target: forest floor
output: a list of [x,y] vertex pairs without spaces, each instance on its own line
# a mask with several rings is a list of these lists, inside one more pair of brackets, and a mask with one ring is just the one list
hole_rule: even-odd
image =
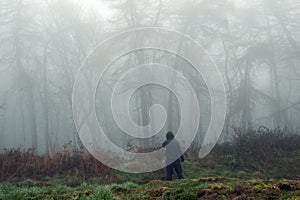
[[164,169],[154,172],[142,174],[132,174],[116,171],[105,166],[88,154],[79,152],[70,152],[66,151],[56,154],[52,157],[32,154],[31,152],[23,152],[19,150],[7,150],[0,154],[0,200],[25,200],[60,199],[65,200],[70,199],[109,199],[179,199],[183,200],[202,199],[283,199],[300,200],[300,135],[267,134],[251,134],[236,139],[233,143],[217,145],[209,155],[203,159],[198,159],[197,152],[189,151],[185,153],[186,159],[183,165],[184,180],[164,181],[165,173]]
[[92,184],[84,182],[77,186],[68,186],[64,184],[58,179],[49,179],[42,181],[34,181],[29,179],[24,181],[11,183],[2,183],[0,186],[0,200],[17,200],[60,199],[64,200],[85,199],[93,199],[97,200],[106,199],[172,199],[190,200],[197,199],[283,199],[300,200],[300,180],[289,180],[283,179],[279,180],[269,179],[248,179],[248,180],[236,178],[212,177],[207,178],[189,179],[170,181],[153,180],[146,184],[139,184],[128,182],[121,184],[110,184],[106,185],[98,184]]
[[293,168],[289,168],[291,173],[284,174],[280,173],[280,169],[284,172],[284,167],[273,165],[273,169],[265,167],[263,172],[248,170],[235,169],[220,162],[216,163],[212,162],[209,157],[203,161],[189,156],[183,164],[185,180],[164,181],[165,172],[162,170],[156,172],[141,174],[133,174],[115,171],[106,176],[92,176],[88,177],[72,174],[58,175],[54,177],[44,177],[36,179],[12,178],[5,180],[0,183],[0,200],[43,200],[41,199],[56,200],[93,199],[98,200],[121,199],[119,200],[136,199],[178,199],[183,200],[206,199],[283,199],[300,200],[300,180],[298,175],[292,178]]

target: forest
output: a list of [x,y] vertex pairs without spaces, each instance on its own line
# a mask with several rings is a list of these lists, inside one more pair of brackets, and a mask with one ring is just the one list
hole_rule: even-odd
[[[293,0],[74,0],[0,0],[0,200],[14,199],[300,199],[300,38],[300,1]],[[181,162],[184,180],[179,180],[173,172],[174,181],[167,181],[165,159],[149,153],[158,152],[170,131],[174,133],[184,151],[184,162]],[[201,61],[203,73],[186,57]],[[166,49],[177,48],[176,52],[152,47],[151,42]],[[149,79],[165,81],[165,85],[158,85]],[[198,45],[200,53],[190,47]],[[97,70],[86,74],[82,72],[93,69]],[[222,86],[220,92],[213,87]],[[113,149],[123,149],[121,154]],[[207,150],[201,158],[201,150]],[[141,65],[146,71],[138,70]],[[136,87],[138,83],[147,83]],[[130,99],[125,99],[130,92]],[[130,36],[131,31],[137,35]]]

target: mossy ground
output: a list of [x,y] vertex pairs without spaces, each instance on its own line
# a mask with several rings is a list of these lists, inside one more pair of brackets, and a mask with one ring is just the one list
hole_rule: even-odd
[[294,180],[254,179],[248,180],[235,178],[213,177],[205,178],[178,180],[168,182],[159,180],[154,180],[146,184],[137,184],[129,182],[121,184],[111,184],[107,185],[82,183],[80,186],[73,187],[60,184],[58,180],[53,179],[49,179],[43,182],[30,180],[14,183],[2,183],[0,186],[0,199],[22,200],[57,199],[61,199],[65,200],[70,199],[142,199],[179,199],[183,200],[202,199],[296,199],[300,200],[300,180]]
[[[0,200],[21,200],[60,199],[64,200],[71,199],[145,199],[178,199],[182,200],[203,199],[287,199],[300,200],[300,136],[289,137],[271,134],[257,136],[251,133],[250,136],[238,143],[217,145],[211,153],[203,159],[198,158],[197,153],[191,151],[185,152],[186,160],[183,164],[183,172],[185,179],[180,181],[176,180],[170,182],[164,181],[165,171],[161,170],[154,172],[142,174],[132,174],[116,171],[103,166],[90,156],[78,154],[74,157],[64,154],[57,156],[51,160],[50,158],[24,154],[18,151],[4,153],[0,162],[2,176],[0,176]],[[46,173],[43,166],[49,162],[58,169],[57,173],[49,167],[50,174]],[[36,165],[28,164],[27,159],[35,160]],[[60,163],[64,165],[55,165]]]
[[94,200],[109,199],[175,199],[186,200],[201,199],[287,199],[300,200],[300,181],[298,177],[287,179],[283,179],[292,176],[292,174],[288,174],[284,177],[272,179],[269,174],[281,174],[273,169],[272,173],[265,173],[258,171],[235,169],[220,162],[211,161],[209,157],[203,161],[190,158],[183,165],[185,180],[163,181],[164,170],[143,174],[132,174],[115,171],[106,177],[102,176],[82,177],[77,174],[62,175],[54,177],[44,177],[35,180],[27,179],[8,179],[0,183],[0,200],[39,200],[44,199],[53,200],[96,199]]

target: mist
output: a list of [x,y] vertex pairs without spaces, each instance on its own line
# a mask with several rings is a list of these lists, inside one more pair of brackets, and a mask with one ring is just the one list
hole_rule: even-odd
[[[299,132],[300,74],[300,48],[298,39],[300,16],[299,2],[294,0],[283,1],[275,0],[242,1],[226,0],[205,1],[129,0],[100,1],[10,0],[2,0],[0,4],[0,117],[0,149],[20,148],[25,149],[31,148],[40,153],[54,153],[60,151],[65,144],[71,144],[72,148],[79,149],[83,146],[73,120],[72,105],[72,95],[75,77],[83,62],[93,49],[108,37],[123,31],[135,28],[152,27],[162,27],[179,31],[191,37],[206,50],[219,69],[225,85],[227,97],[227,113],[224,128],[218,143],[229,142],[234,134],[234,128],[253,129],[265,127],[271,130],[279,129],[295,133]],[[177,132],[180,122],[180,106],[174,95],[165,88],[158,86],[145,86],[136,91],[130,103],[131,118],[139,125],[144,126],[150,122],[149,110],[153,104],[162,104],[167,114],[166,123],[158,135],[145,141],[125,135],[118,127],[112,117],[110,99],[113,87],[125,71],[136,65],[154,61],[170,65],[182,73],[190,82],[196,92],[200,104],[201,116],[198,132],[193,145],[196,149],[200,147],[208,127],[211,116],[210,97],[206,84],[202,77],[194,71],[192,66],[184,60],[165,52],[155,52],[153,49],[129,53],[112,64],[99,84],[96,96],[96,109],[99,123],[104,125],[110,139],[125,149],[128,145],[149,148],[159,147],[164,138],[166,132],[170,130]]]

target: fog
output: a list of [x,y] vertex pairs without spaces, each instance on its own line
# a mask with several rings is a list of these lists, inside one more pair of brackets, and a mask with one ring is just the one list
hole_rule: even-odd
[[[256,129],[263,127],[270,129],[281,129],[295,134],[299,132],[300,102],[300,42],[298,37],[300,33],[300,2],[295,0],[255,0],[250,2],[245,0],[172,0],[10,0],[1,0],[0,7],[0,149],[10,148],[33,149],[40,153],[48,152],[53,153],[61,150],[67,143],[75,149],[83,147],[73,120],[72,105],[72,95],[76,75],[87,56],[104,40],[123,31],[135,28],[152,27],[162,27],[179,31],[189,36],[205,49],[220,71],[225,85],[227,97],[227,113],[224,128],[219,142],[231,140],[235,128],[248,129]],[[206,83],[187,61],[167,52],[151,50],[137,50],[116,60],[105,73],[97,89],[95,105],[97,116],[111,140],[125,149],[133,145],[138,147],[153,148],[160,146],[167,131],[177,131],[180,124],[180,106],[174,94],[166,88],[155,85],[146,85],[135,92],[130,102],[129,110],[133,121],[139,125],[144,126],[150,123],[149,110],[153,104],[160,104],[165,108],[167,119],[165,125],[156,136],[146,140],[138,139],[124,134],[114,121],[110,105],[110,100],[113,87],[126,71],[134,66],[149,63],[153,61],[172,66],[186,77],[196,92],[200,107],[201,116],[198,133],[192,146],[199,149],[208,128],[211,115],[210,95]],[[153,121],[160,121],[159,117]],[[191,108],[191,119],[193,113]]]

